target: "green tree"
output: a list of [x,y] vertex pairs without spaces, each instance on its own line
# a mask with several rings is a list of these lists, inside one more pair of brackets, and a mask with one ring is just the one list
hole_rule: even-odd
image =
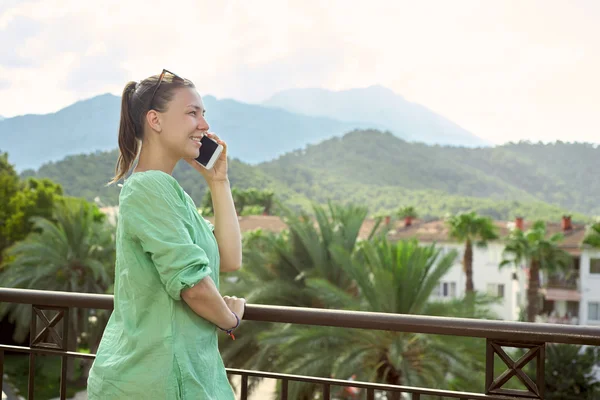
[[[292,374],[330,376],[342,379],[355,375],[357,379],[399,385],[438,387],[451,376],[475,386],[470,372],[483,368],[483,359],[474,357],[476,347],[472,340],[455,337],[369,330],[342,329],[326,327],[282,326],[262,334],[262,346],[258,356],[269,355],[274,369]],[[443,256],[434,246],[421,247],[417,241],[391,243],[381,236],[371,241],[363,241],[352,254],[340,246],[331,246],[335,262],[343,268],[357,286],[357,291],[349,292],[326,280],[316,276],[307,279],[305,290],[327,308],[397,314],[413,314],[476,317],[489,316],[484,307],[478,307],[475,315],[464,300],[449,302],[431,302],[430,297],[442,278],[451,268],[457,256],[455,250]],[[312,399],[319,387],[303,384],[290,384],[290,398]],[[390,395],[392,399],[400,399],[399,394]]]
[[[239,216],[250,215],[255,215],[264,213],[271,214],[274,200],[274,192],[269,190],[261,191],[254,188],[245,189],[245,190],[234,187],[232,190],[232,194],[237,212]],[[204,216],[214,215],[214,211],[212,203],[212,197],[210,192],[208,189],[204,194],[201,205],[203,214]]]
[[260,193],[260,205],[264,206],[264,211],[267,215],[271,215],[273,210],[274,200],[274,192],[271,190],[265,190]]
[[572,259],[570,255],[559,247],[559,243],[564,239],[563,233],[557,233],[548,238],[546,224],[542,221],[536,221],[532,227],[525,232],[519,229],[512,230],[506,240],[506,246],[503,253],[503,260],[500,265],[501,268],[512,264],[518,266],[524,262],[529,264],[529,271],[527,297],[528,301],[527,312],[527,321],[533,322],[540,311],[539,289],[540,285],[540,270],[549,275],[560,271],[567,272],[572,265]]
[[412,224],[413,219],[417,218],[418,215],[415,208],[412,206],[405,206],[407,207],[402,207],[398,210],[396,214],[397,214],[398,218],[404,219],[405,223],[405,226],[411,226]]
[[13,166],[8,161],[8,153],[1,153],[0,156],[0,267],[2,264],[4,250],[10,245],[7,229],[6,228],[7,222],[11,214],[9,207],[10,201],[19,189],[19,179]]
[[214,215],[214,211],[212,201],[212,196],[210,190],[206,190],[206,191],[203,197],[201,205],[202,213],[205,216],[210,216]]
[[29,178],[20,184],[19,190],[10,198],[8,205],[8,216],[5,221],[2,234],[10,244],[14,243],[25,238],[31,231],[34,225],[32,217],[52,218],[55,203],[63,198],[62,186],[48,179]]
[[587,245],[593,248],[600,248],[600,222],[595,222],[587,227],[586,233],[583,242],[584,245]]
[[546,399],[551,400],[593,400],[600,397],[600,383],[596,377],[595,369],[600,362],[600,350],[596,347],[588,347],[584,348],[575,345],[561,344],[548,344],[546,348],[545,375],[546,388]]
[[398,210],[397,215],[400,218],[417,218],[418,215],[415,208],[412,206],[405,206],[407,207],[402,207]]
[[231,191],[236,211],[238,215],[241,215],[242,211],[246,205],[247,203],[247,194],[245,190],[242,190],[236,187],[234,187]]
[[447,223],[450,237],[459,241],[465,243],[463,258],[463,267],[466,277],[466,284],[465,293],[469,294],[475,292],[473,281],[473,243],[478,247],[486,248],[488,242],[497,238],[496,228],[491,218],[479,216],[476,212],[470,212],[468,213],[462,213],[452,216],[447,219]]
[[[92,293],[106,293],[111,290],[114,273],[114,232],[112,227],[103,220],[99,220],[96,206],[81,200],[69,198],[56,203],[53,218],[32,217],[33,230],[26,238],[6,250],[10,260],[0,274],[0,278],[8,287],[60,291]],[[27,305],[9,304],[0,304],[0,319],[9,314],[9,321],[16,324],[15,340],[23,340],[29,331],[31,315],[31,307]],[[69,349],[75,351],[80,334],[89,328],[88,321],[90,310],[82,309],[72,309],[70,317]],[[68,375],[71,381],[74,376],[74,365],[71,361]]]

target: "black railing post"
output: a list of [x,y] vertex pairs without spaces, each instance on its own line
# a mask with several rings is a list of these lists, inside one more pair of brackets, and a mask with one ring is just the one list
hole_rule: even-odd
[[374,389],[370,388],[368,388],[367,391],[367,400],[374,400],[374,395],[375,393]]
[[29,354],[29,366],[28,387],[28,400],[34,400],[34,396],[35,366],[35,352],[34,354],[33,352]]
[[282,379],[281,398],[281,400],[288,400],[288,379],[284,379],[286,378]]
[[[35,355],[33,352],[29,354],[29,364],[28,387],[28,400],[34,400],[34,389],[35,367]],[[36,328],[36,319],[37,317],[34,311],[34,307],[32,304],[31,310],[30,333],[30,347],[34,344],[35,340]]]
[[[61,361],[60,391],[60,400],[66,400],[67,392],[66,388],[67,378],[68,363],[69,361],[67,356],[62,356]],[[66,308],[62,311],[64,312],[63,317],[63,326],[62,349],[65,351],[70,350],[68,349],[69,337],[69,308]]]
[[248,396],[248,375],[245,375],[245,374],[241,376],[241,391],[240,389],[241,395],[241,400],[247,400]]
[[328,384],[324,384],[323,389],[323,400],[330,400],[330,385]]
[[0,349],[0,396],[3,389],[3,385],[4,361],[4,350],[2,349]]

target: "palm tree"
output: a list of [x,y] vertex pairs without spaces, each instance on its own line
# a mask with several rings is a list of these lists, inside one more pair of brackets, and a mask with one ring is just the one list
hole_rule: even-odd
[[[336,262],[330,250],[331,246],[339,246],[350,253],[354,252],[359,239],[359,234],[367,213],[366,207],[344,206],[329,203],[327,207],[313,205],[313,215],[295,213],[279,205],[288,229],[280,234],[259,231],[244,234],[244,265],[241,270],[223,279],[222,291],[245,297],[249,303],[309,307],[324,307],[329,306],[307,288],[306,281],[311,278],[320,278],[345,291],[356,294],[356,287],[341,265]],[[222,355],[226,364],[231,367],[264,370],[272,369],[271,360],[275,355],[264,350],[258,357],[259,350],[262,346],[261,335],[275,328],[279,325],[267,323],[251,323],[240,326],[236,341],[222,341]],[[369,239],[378,227],[377,224],[368,235]]]
[[[362,380],[383,382],[388,384],[439,387],[441,382],[458,377],[474,386],[470,371],[483,369],[483,360],[473,357],[473,341],[469,339],[407,333],[318,327],[284,326],[261,335],[262,346],[257,357],[271,357],[272,368],[288,373],[306,375],[333,376],[343,379],[353,375]],[[307,279],[307,290],[329,308],[376,312],[473,317],[489,316],[481,300],[476,315],[460,300],[449,302],[429,302],[430,297],[442,278],[451,268],[457,256],[455,250],[442,257],[434,246],[422,247],[415,241],[391,243],[381,236],[371,241],[364,241],[353,254],[338,246],[331,249],[337,264],[341,265],[357,286],[358,292],[354,294],[341,289],[327,280],[318,277]],[[290,398],[310,399],[319,388],[307,384],[290,384]],[[399,394],[391,398],[399,399]]]
[[[98,220],[97,210],[95,206],[76,199],[66,199],[55,206],[54,221],[39,217],[33,217],[34,229],[23,241],[18,242],[6,251],[10,260],[4,267],[0,275],[1,279],[7,287],[60,291],[94,293],[106,293],[112,285],[114,273],[114,236],[112,228],[102,220]],[[8,313],[10,322],[15,322],[15,340],[22,341],[29,332],[31,309],[30,305],[2,304],[0,308],[0,319]],[[69,321],[69,350],[76,350],[78,340],[82,339],[79,335],[87,325],[90,310],[71,309]],[[69,366],[68,379],[73,381],[74,373],[73,362]]]
[[596,222],[588,226],[583,242],[584,245],[587,245],[593,248],[600,248],[600,222]]
[[405,220],[405,226],[411,226],[412,224],[412,220],[416,218],[417,218],[418,215],[415,208],[412,206],[401,207],[397,212],[397,216]]
[[479,216],[476,212],[470,212],[468,213],[463,213],[452,216],[447,219],[447,224],[450,230],[449,233],[450,237],[465,243],[465,247],[463,257],[463,267],[466,277],[466,285],[465,292],[469,294],[474,292],[473,275],[473,242],[478,247],[485,248],[488,242],[497,238],[496,228],[491,218]]
[[262,190],[258,192],[256,199],[256,204],[264,208],[264,214],[271,215],[274,201],[274,192],[268,189],[266,190]]
[[545,376],[547,399],[552,400],[588,400],[597,399],[600,394],[600,384],[594,372],[600,360],[600,350],[596,347],[584,347],[576,345],[564,344],[548,344],[546,348]]
[[529,263],[529,273],[527,295],[528,300],[527,313],[527,321],[534,322],[540,310],[539,292],[540,282],[540,270],[549,275],[561,271],[567,271],[572,264],[571,256],[558,246],[564,237],[562,233],[557,233],[548,238],[546,224],[542,221],[536,221],[530,229],[525,232],[515,228],[508,236],[506,246],[503,253],[503,260],[500,265],[501,268],[510,264],[519,265],[524,262]]

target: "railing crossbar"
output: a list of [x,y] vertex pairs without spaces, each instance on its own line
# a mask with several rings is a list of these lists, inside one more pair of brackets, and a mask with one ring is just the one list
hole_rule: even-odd
[[[350,311],[261,305],[248,304],[246,308],[244,320],[350,328],[471,337],[499,340],[512,340],[517,337],[527,342],[545,342],[600,346],[600,327],[592,326],[578,326],[542,323],[509,322],[507,321],[441,317],[384,313]],[[53,306],[101,309],[113,309],[113,295],[76,293],[7,288],[0,288],[0,302],[9,302],[27,304],[41,304]]]

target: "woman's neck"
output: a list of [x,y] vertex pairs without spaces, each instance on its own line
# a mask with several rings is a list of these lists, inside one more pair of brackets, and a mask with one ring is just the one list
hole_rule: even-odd
[[138,162],[134,172],[141,172],[151,170],[159,170],[171,175],[179,159],[171,157],[165,153],[164,149],[151,145],[148,143],[143,143],[140,153]]

